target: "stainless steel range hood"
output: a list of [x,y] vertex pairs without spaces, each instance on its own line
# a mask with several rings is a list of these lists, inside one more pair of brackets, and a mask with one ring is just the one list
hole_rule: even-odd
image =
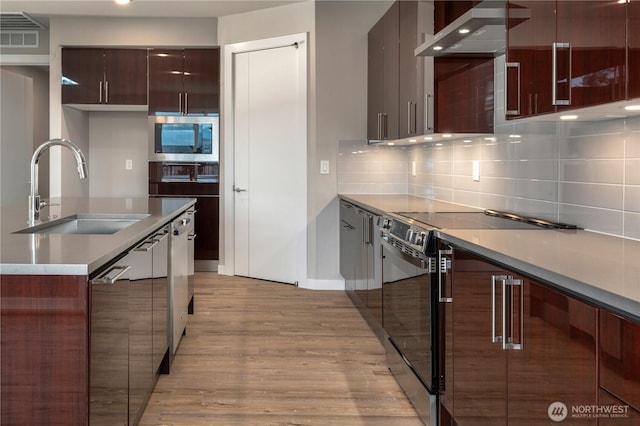
[[472,56],[485,56],[489,55],[498,56],[504,53],[505,47],[505,26],[506,6],[505,1],[485,0],[465,13],[435,35],[427,35],[425,42],[415,49],[415,56],[453,56],[457,55]]

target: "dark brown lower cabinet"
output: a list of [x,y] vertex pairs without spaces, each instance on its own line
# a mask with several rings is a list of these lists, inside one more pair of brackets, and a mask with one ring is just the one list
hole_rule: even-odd
[[[599,343],[600,365],[600,386],[602,390],[620,401],[620,404],[629,406],[631,416],[640,419],[640,324],[631,321],[601,309],[600,318],[600,339]],[[631,424],[640,424],[640,422],[636,422]]]
[[[562,424],[596,425],[597,419],[572,418],[572,406],[595,406],[598,401],[596,342],[598,309],[552,289],[545,285],[512,272],[470,253],[456,249],[453,253],[452,270],[450,279],[452,303],[441,303],[444,320],[444,363],[445,389],[441,399],[442,409],[441,418],[442,424],[472,425],[529,425],[554,424],[552,416],[567,415]],[[554,411],[555,403],[565,404]]]
[[599,413],[598,422],[598,426],[635,426],[640,425],[640,412],[627,404],[601,388],[599,396],[599,405],[601,413]]

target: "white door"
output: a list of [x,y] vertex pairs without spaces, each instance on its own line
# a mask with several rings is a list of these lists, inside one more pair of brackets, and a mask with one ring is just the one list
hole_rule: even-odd
[[298,42],[289,44],[257,50],[235,53],[233,57],[234,99],[234,188],[235,233],[234,242],[235,274],[286,283],[299,284],[306,279],[307,188],[306,161],[307,130],[306,83],[306,46]]

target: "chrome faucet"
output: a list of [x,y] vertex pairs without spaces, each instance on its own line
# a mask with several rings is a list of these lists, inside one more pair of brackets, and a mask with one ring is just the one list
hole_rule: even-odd
[[45,142],[36,149],[31,159],[30,174],[29,218],[28,221],[31,227],[40,221],[40,209],[47,204],[41,203],[38,191],[38,164],[40,156],[44,151],[53,146],[63,146],[69,148],[73,153],[77,163],[77,169],[80,179],[85,179],[87,175],[86,159],[80,149],[73,143],[65,139],[52,139]]

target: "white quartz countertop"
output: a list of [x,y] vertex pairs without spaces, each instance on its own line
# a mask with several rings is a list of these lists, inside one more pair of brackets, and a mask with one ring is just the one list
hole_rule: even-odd
[[[527,275],[548,285],[636,321],[640,323],[640,241],[597,233],[585,230],[467,230],[443,229],[436,232],[440,238],[454,245],[502,264],[505,268]],[[407,195],[341,195],[339,197],[375,212],[384,213],[407,211],[452,211],[459,206]]]
[[49,200],[53,205],[41,210],[42,223],[79,214],[101,214],[148,215],[143,219],[114,234],[35,234],[14,233],[29,227],[27,221],[27,203],[0,207],[0,274],[51,275],[89,275],[115,257],[128,249],[185,211],[196,202],[195,198],[63,198]]

